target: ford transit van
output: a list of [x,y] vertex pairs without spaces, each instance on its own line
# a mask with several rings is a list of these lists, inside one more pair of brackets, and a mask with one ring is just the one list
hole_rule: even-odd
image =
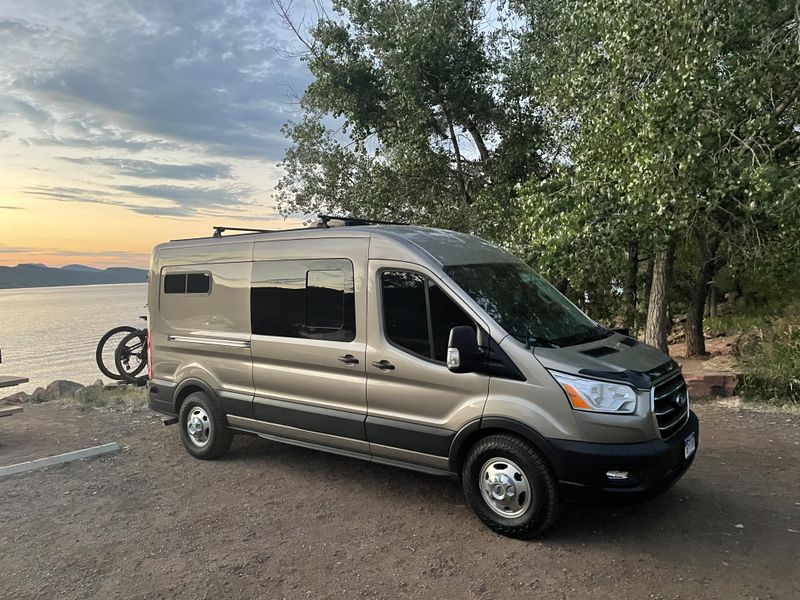
[[641,499],[665,490],[686,472],[695,456],[700,434],[679,366],[661,351],[597,324],[514,255],[472,235],[413,226],[361,224],[337,227],[327,218],[318,227],[271,232],[240,233],[164,243],[154,248],[149,275],[149,405],[177,421],[183,445],[195,458],[214,459],[228,450],[234,433],[254,434],[272,440],[460,479],[468,503],[486,526],[514,537],[532,537],[554,522],[561,500]]

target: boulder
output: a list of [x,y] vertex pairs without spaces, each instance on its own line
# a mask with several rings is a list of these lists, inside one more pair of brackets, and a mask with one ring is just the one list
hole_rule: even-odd
[[46,389],[42,387],[37,387],[31,395],[29,401],[33,403],[37,403],[46,402],[49,400]]
[[27,392],[20,391],[6,397],[1,400],[5,404],[22,404],[30,401],[31,396]]
[[718,372],[701,372],[697,373],[685,372],[684,376],[690,397],[695,399],[717,397],[728,397],[734,395],[739,381],[738,373],[720,371]]
[[67,380],[55,380],[46,387],[45,393],[47,400],[56,400],[71,396],[77,391],[85,387],[81,384]]

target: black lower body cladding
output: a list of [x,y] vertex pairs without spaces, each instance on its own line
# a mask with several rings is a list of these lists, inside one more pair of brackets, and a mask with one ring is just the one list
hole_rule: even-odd
[[[683,427],[668,439],[629,444],[605,444],[548,439],[558,457],[558,473],[562,497],[569,500],[627,500],[636,501],[649,498],[667,489],[687,471],[695,458],[699,441],[699,423],[692,411]],[[612,479],[607,476],[608,471],[627,472],[627,479]],[[694,450],[686,457],[687,439],[694,435]]]
[[148,403],[150,408],[157,412],[171,416],[178,416],[174,409],[174,397],[175,385],[158,382],[151,380],[147,384]]

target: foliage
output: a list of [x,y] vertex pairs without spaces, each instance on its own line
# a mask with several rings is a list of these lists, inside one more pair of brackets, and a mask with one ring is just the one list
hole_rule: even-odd
[[302,39],[303,57],[316,78],[302,97],[303,117],[283,130],[292,143],[283,163],[286,173],[277,190],[284,212],[337,212],[472,231],[509,247],[554,281],[567,281],[569,295],[595,318],[608,320],[622,314],[631,242],[636,244],[635,284],[647,283],[647,261],[668,242],[677,246],[671,302],[680,311],[698,287],[698,271],[708,245],[715,250],[714,280],[723,292],[763,278],[752,266],[764,265],[776,282],[797,268],[800,248],[800,39],[794,0],[667,0],[647,4],[632,0],[524,0],[511,4],[456,0],[335,0],[333,16],[323,13]]
[[278,197],[283,212],[342,211],[362,216],[446,226],[466,230],[495,227],[513,197],[516,185],[544,171],[540,150],[544,139],[541,123],[527,96],[527,90],[509,75],[513,68],[509,52],[511,35],[501,15],[487,3],[460,0],[412,1],[338,0],[333,5],[337,17],[324,16],[310,29],[311,39],[305,41],[304,58],[315,78],[303,95],[304,120],[288,124],[284,132],[293,143],[282,164],[287,173],[278,186]]
[[[530,245],[532,253],[549,257],[544,270],[567,275],[582,285],[585,272],[594,273],[601,264],[613,272],[628,239],[639,239],[645,257],[668,238],[687,246],[712,237],[722,238],[724,258],[756,251],[767,242],[777,241],[800,222],[797,215],[800,186],[798,118],[798,46],[794,37],[793,5],[786,1],[755,3],[744,0],[669,0],[647,4],[632,0],[569,1],[533,0],[524,3],[529,22],[523,50],[530,56],[535,93],[552,122],[560,123],[564,156],[551,178],[531,181],[523,195],[527,215],[518,245]],[[691,257],[685,271],[693,273]]]
[[796,323],[785,325],[767,333],[765,343],[760,344],[754,354],[743,361],[743,372],[739,389],[744,396],[755,399],[800,404],[800,324]]

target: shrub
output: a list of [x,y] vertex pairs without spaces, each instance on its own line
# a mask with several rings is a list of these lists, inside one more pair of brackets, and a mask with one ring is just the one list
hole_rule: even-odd
[[742,363],[743,371],[740,390],[744,396],[761,400],[800,404],[800,326],[797,322],[790,324],[779,321],[772,330],[763,334],[763,342],[755,347],[752,354],[743,358]]

